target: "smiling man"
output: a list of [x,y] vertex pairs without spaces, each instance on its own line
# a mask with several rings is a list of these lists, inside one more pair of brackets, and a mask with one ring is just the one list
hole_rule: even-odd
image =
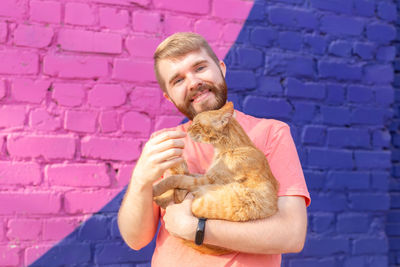
[[171,167],[186,159],[191,173],[205,173],[212,161],[213,151],[211,146],[194,142],[186,135],[187,129],[195,115],[203,111],[219,109],[226,103],[228,90],[225,81],[226,67],[223,61],[219,60],[203,37],[192,33],[177,33],[164,40],[158,47],[154,55],[154,62],[156,77],[165,97],[175,105],[190,121],[173,129],[167,129],[153,134],[146,144],[133,172],[130,183],[119,212],[118,221],[121,234],[128,245],[137,251],[149,243],[156,233],[160,216],[161,224],[152,261],[153,266],[281,266],[281,253],[294,253],[302,250],[306,234],[307,220],[306,206],[311,202],[297,153],[289,128],[285,123],[272,119],[258,119],[235,110],[235,117],[258,148],[263,151],[280,186],[278,194],[278,212],[269,218],[245,222],[234,222],[219,220],[207,220],[204,232],[204,243],[230,249],[236,252],[221,256],[214,256],[202,254],[184,245],[180,239],[195,241],[196,230],[203,222],[192,215],[190,195],[181,204],[171,204],[162,213],[152,200],[152,185]]

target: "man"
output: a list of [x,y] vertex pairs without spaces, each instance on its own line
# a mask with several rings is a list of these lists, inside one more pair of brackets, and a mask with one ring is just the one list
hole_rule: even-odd
[[[254,118],[235,110],[235,116],[257,147],[265,153],[273,173],[280,184],[278,203],[279,212],[269,218],[245,222],[234,222],[219,220],[206,220],[204,243],[231,249],[234,253],[221,256],[213,256],[202,254],[182,244],[181,238],[194,241],[199,220],[191,214],[191,196],[187,197],[181,204],[172,204],[166,208],[165,212],[161,212],[161,225],[151,266],[280,266],[281,260],[280,254],[298,252],[303,249],[307,225],[306,207],[310,200],[297,154],[288,126],[280,121]],[[186,159],[191,173],[205,173],[212,159],[213,151],[209,145],[194,143],[186,134],[189,123],[153,135],[146,144],[133,172],[131,181],[120,209],[118,220],[121,234],[128,245],[137,251],[149,243],[156,233],[161,210],[152,202],[152,186],[164,173],[170,167]],[[226,65],[216,57],[205,40],[199,35],[191,33],[178,33],[169,37],[160,44],[154,55],[156,76],[165,97],[175,105],[190,121],[198,113],[207,110],[218,109],[225,104],[227,97],[227,88],[225,82]]]

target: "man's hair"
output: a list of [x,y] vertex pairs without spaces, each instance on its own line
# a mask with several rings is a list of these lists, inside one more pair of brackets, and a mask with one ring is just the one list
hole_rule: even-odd
[[157,81],[164,92],[166,92],[166,88],[165,81],[161,77],[158,66],[159,62],[164,59],[170,59],[172,60],[181,58],[189,53],[197,51],[204,49],[217,65],[219,64],[219,60],[212,49],[207,42],[201,35],[189,32],[180,32],[174,34],[170,36],[160,43],[155,52],[153,57],[154,61],[154,69]]

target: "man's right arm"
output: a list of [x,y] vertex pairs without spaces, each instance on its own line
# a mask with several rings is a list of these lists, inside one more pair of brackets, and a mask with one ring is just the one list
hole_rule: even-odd
[[150,138],[144,147],[141,155],[132,174],[131,180],[119,210],[118,219],[118,225],[122,236],[126,243],[133,249],[138,250],[147,245],[153,238],[156,232],[159,218],[159,209],[153,205],[152,186],[154,182],[158,180],[165,171],[176,164],[183,161],[182,157],[184,145],[183,138],[186,134],[178,131],[164,131]]

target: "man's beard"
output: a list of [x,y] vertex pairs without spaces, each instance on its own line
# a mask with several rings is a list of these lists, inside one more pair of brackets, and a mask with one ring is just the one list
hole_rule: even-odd
[[205,90],[210,92],[214,94],[215,98],[215,102],[211,104],[207,102],[202,103],[201,111],[214,110],[219,109],[223,107],[227,100],[227,85],[224,79],[220,84],[215,85],[211,83],[207,82],[203,82],[203,84],[199,85],[197,89],[188,94],[183,105],[178,105],[173,101],[178,110],[183,114],[191,121],[196,116],[198,112],[196,112],[193,106],[193,102],[192,100],[195,95],[201,91]]

